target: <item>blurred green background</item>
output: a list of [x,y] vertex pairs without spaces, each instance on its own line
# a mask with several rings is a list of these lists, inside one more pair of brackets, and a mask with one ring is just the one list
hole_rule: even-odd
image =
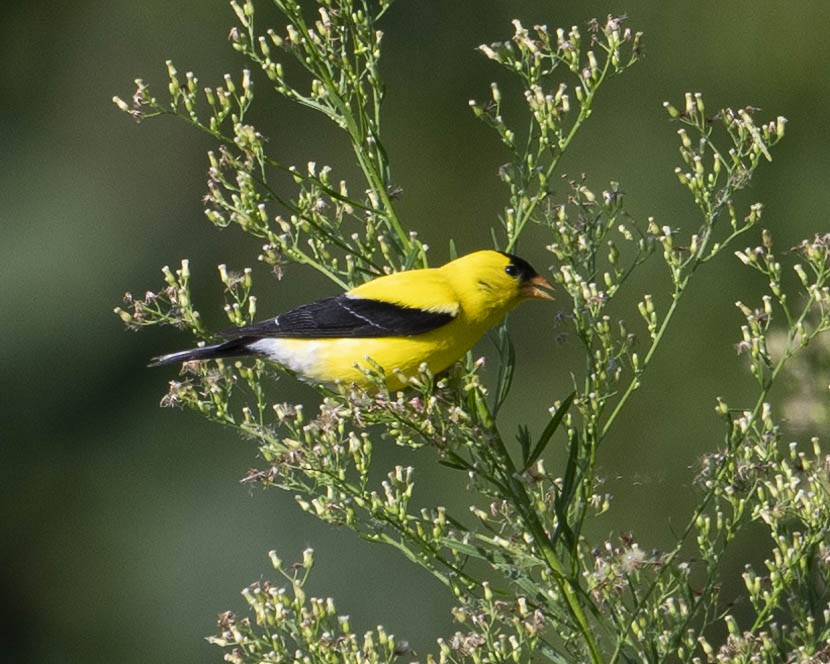
[[[205,86],[247,65],[225,40],[234,17],[224,0],[32,2],[5,0],[0,11],[0,199],[3,344],[0,540],[0,639],[7,662],[221,662],[221,652],[205,643],[220,610],[244,608],[238,590],[261,576],[271,577],[266,551],[292,561],[309,544],[318,551],[312,590],[332,596],[358,631],[382,623],[421,652],[453,629],[443,588],[390,551],[363,543],[347,532],[329,530],[301,512],[288,495],[249,489],[237,481],[256,461],[253,445],[186,412],[159,409],[158,402],[174,369],[146,370],[147,357],[189,345],[190,340],[170,329],[127,334],[111,311],[125,292],[159,288],[161,266],[190,257],[201,311],[212,325],[223,325],[215,265],[255,265],[257,244],[233,231],[217,232],[201,215],[209,141],[183,124],[164,120],[135,125],[109,101],[115,93],[129,99],[135,77],[144,77],[160,95],[165,89],[165,58],[196,72]],[[571,175],[587,172],[595,189],[621,179],[631,213],[691,232],[699,224],[687,195],[675,182],[676,135],[660,104],[667,98],[680,105],[684,90],[702,91],[710,107],[756,105],[763,119],[784,115],[791,121],[772,165],[763,166],[746,199],[765,202],[765,220],[781,251],[828,226],[830,63],[830,5],[824,0],[665,3],[659,0],[562,2],[520,1],[400,2],[384,21],[388,91],[386,138],[396,180],[404,189],[400,215],[431,242],[435,264],[447,257],[450,236],[463,252],[487,245],[505,198],[495,173],[505,157],[493,135],[470,114],[467,99],[487,97],[489,82],[502,74],[472,47],[512,35],[511,19],[565,27],[611,13],[629,15],[631,27],[645,32],[646,59],[603,89],[594,116],[564,166]],[[703,271],[648,381],[601,454],[608,490],[616,496],[613,511],[595,527],[599,538],[632,530],[645,548],[660,547],[690,507],[696,457],[719,444],[720,426],[712,410],[716,394],[739,406],[753,393],[734,351],[740,320],[733,301],[758,298],[759,279],[729,258]],[[567,392],[569,369],[579,367],[576,343],[554,343],[553,310],[527,304],[510,319],[521,358],[506,427],[526,421],[539,429],[548,403]],[[260,80],[262,129],[289,163],[344,163],[345,145],[317,119],[273,101]],[[379,464],[417,463],[422,503],[434,493],[463,510],[463,478],[438,468],[428,449],[414,455],[394,448],[381,450]],[[262,314],[332,291],[296,269],[279,285],[258,268]],[[522,253],[538,267],[548,267],[544,234],[529,235]],[[659,294],[664,275],[655,259],[642,287]],[[310,391],[284,381],[285,399],[308,399]]]

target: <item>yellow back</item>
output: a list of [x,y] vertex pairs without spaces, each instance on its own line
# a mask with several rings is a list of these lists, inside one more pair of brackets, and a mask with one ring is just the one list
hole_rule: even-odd
[[450,313],[454,315],[462,314],[470,321],[493,324],[521,301],[518,281],[504,271],[511,261],[506,255],[492,250],[483,250],[463,256],[440,267],[399,272],[372,280],[348,291],[350,297],[377,299],[412,308]]

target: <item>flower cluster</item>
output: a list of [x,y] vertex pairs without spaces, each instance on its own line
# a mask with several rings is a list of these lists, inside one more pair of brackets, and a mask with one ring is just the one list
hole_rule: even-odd
[[[399,641],[381,627],[359,636],[352,631],[348,615],[338,615],[332,598],[309,597],[304,588],[314,561],[313,549],[306,549],[301,562],[287,568],[274,552],[270,553],[272,565],[287,582],[288,586],[276,586],[266,581],[254,583],[242,592],[255,616],[253,622],[248,618],[238,619],[231,611],[220,614],[218,621],[219,634],[208,639],[211,643],[229,649],[224,660],[236,664],[253,661],[262,662],[319,662],[334,663],[347,661],[390,662],[410,651],[406,641]],[[269,634],[267,639],[260,638],[256,632],[261,629]]]
[[[500,167],[499,176],[508,185],[510,202],[502,217],[508,249],[512,248],[528,222],[544,219],[547,215],[539,213],[548,197],[559,160],[590,114],[595,94],[611,74],[620,74],[637,62],[641,53],[641,35],[624,26],[624,18],[609,16],[603,25],[595,21],[589,23],[590,40],[584,39],[578,28],[550,30],[544,24],[527,29],[519,20],[513,20],[514,34],[511,40],[480,46],[479,51],[520,79],[531,122],[529,135],[523,136],[502,116],[502,92],[497,83],[491,84],[491,100],[485,103],[470,100],[469,104],[476,116],[494,129],[511,153],[511,162]],[[562,69],[569,74],[573,80],[557,79]]]

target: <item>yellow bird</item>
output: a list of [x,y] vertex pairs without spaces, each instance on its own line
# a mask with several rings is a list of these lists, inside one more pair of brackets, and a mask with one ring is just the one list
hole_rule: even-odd
[[347,385],[372,386],[366,370],[373,364],[383,368],[386,384],[390,390],[401,389],[405,383],[400,379],[416,375],[424,362],[433,373],[444,371],[464,355],[483,335],[521,301],[529,298],[552,299],[549,283],[522,258],[492,250],[483,250],[463,256],[440,267],[399,272],[377,278],[339,295],[303,305],[264,321],[219,332],[219,336],[230,338],[225,342],[155,357],[149,366],[243,356],[259,356],[273,361],[312,382]]

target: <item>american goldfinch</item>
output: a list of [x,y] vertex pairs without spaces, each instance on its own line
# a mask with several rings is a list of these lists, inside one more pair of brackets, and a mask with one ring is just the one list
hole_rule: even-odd
[[493,326],[521,301],[529,298],[552,299],[549,283],[522,258],[492,250],[483,250],[466,255],[439,267],[398,272],[371,280],[340,295],[300,306],[268,320],[219,332],[219,336],[230,338],[225,342],[155,357],[149,366],[241,356],[259,356],[273,361],[312,382],[370,387],[369,367],[381,367],[389,390],[402,389],[406,378],[416,375],[423,362],[434,374],[443,371],[459,359]]

